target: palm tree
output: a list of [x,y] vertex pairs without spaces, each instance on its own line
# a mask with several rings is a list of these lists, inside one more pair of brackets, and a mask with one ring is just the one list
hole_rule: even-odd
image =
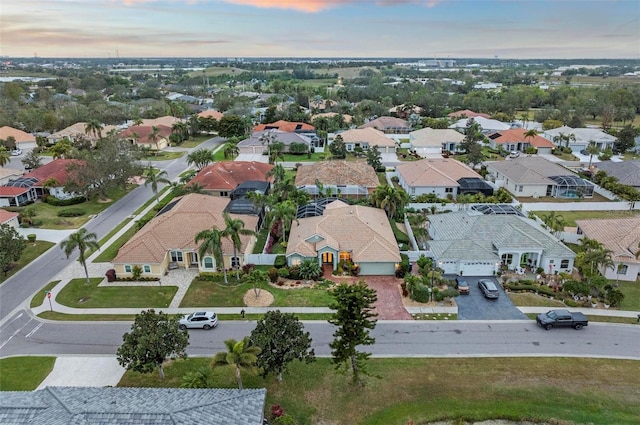
[[11,157],[10,153],[4,146],[0,146],[0,167],[3,167],[9,163],[10,163],[10,157]]
[[271,144],[268,152],[268,156],[269,164],[276,164],[277,159],[284,160],[284,151],[285,147],[284,143],[280,142],[276,142]]
[[542,217],[544,223],[548,230],[554,233],[555,236],[557,237],[561,231],[563,231],[566,223],[562,215],[558,214],[557,215],[555,211],[551,211],[550,213]]
[[182,122],[177,122],[172,125],[172,133],[178,135],[181,142],[188,139],[189,137],[189,128],[186,123]]
[[212,254],[216,262],[217,267],[221,267],[223,271],[225,284],[228,284],[228,280],[226,270],[224,263],[224,259],[222,247],[222,243],[223,233],[213,225],[213,229],[204,230],[198,233],[195,238],[195,243],[203,242],[199,247],[198,253],[200,258],[202,258],[207,254]]
[[67,240],[62,241],[60,246],[64,251],[67,258],[77,249],[79,252],[78,260],[82,265],[84,269],[86,277],[86,284],[89,285],[90,281],[85,257],[87,249],[99,249],[99,245],[97,241],[97,237],[96,233],[90,233],[84,228],[82,228],[69,236]]
[[285,200],[274,205],[270,207],[268,214],[272,221],[273,222],[281,221],[283,225],[283,240],[286,240],[287,235],[287,231],[290,226],[291,221],[296,217],[297,208],[294,202],[290,200]]
[[[223,216],[225,223],[225,228],[222,233],[222,236],[227,238],[233,243],[233,255],[234,259],[237,258],[237,250],[242,249],[242,243],[239,235],[255,235],[254,231],[244,228],[244,222],[240,219],[233,219],[228,213],[224,212]],[[239,260],[233,265],[236,270],[236,277],[239,281]]]
[[212,151],[207,149],[199,149],[192,152],[187,156],[187,165],[194,165],[199,171],[214,161],[214,155]]
[[204,186],[196,182],[194,182],[189,184],[184,187],[184,191],[188,193],[206,194]]
[[152,126],[152,132],[147,136],[147,140],[155,145],[156,148],[155,153],[156,154],[160,151],[158,143],[162,138],[162,137],[159,133],[160,129],[156,126]]
[[67,139],[62,139],[55,143],[49,150],[53,154],[53,158],[56,159],[65,158],[69,158],[71,153],[73,149],[71,142]]
[[529,142],[530,145],[531,139],[535,138],[538,134],[536,130],[534,129],[529,129],[531,130],[527,130],[524,134],[524,138]]
[[278,164],[273,167],[270,171],[266,173],[266,177],[273,177],[274,186],[275,185],[284,180],[286,173],[284,167],[280,164]]
[[92,134],[99,139],[102,139],[102,130],[105,128],[96,120],[93,119],[88,121],[85,125],[85,133],[88,134]]
[[599,154],[600,150],[595,143],[596,142],[590,141],[589,144],[585,150],[590,155],[588,169],[591,169],[592,162],[593,156]]
[[387,215],[390,219],[394,217],[398,211],[403,211],[405,206],[411,201],[410,197],[404,190],[400,190],[388,185],[377,186],[372,195],[372,199],[373,205],[386,211]]
[[235,142],[229,141],[225,146],[223,153],[225,159],[232,158],[233,158],[239,155],[238,141]]
[[250,345],[249,337],[245,337],[242,341],[237,341],[233,339],[225,340],[224,342],[227,348],[228,352],[217,352],[211,363],[212,368],[223,365],[233,365],[235,368],[235,373],[239,388],[239,389],[243,389],[241,373],[242,369],[253,371],[257,360],[257,356],[261,350],[260,347]]
[[145,178],[144,184],[146,188],[148,184],[151,184],[151,188],[153,192],[156,197],[156,200],[159,204],[159,199],[157,198],[158,192],[158,184],[168,184],[170,183],[167,177],[168,175],[166,171],[162,170],[156,172],[150,162],[144,174]]

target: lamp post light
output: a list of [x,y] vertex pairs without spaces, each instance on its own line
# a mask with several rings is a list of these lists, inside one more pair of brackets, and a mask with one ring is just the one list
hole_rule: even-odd
[[430,302],[433,302],[433,298],[434,282],[435,266],[436,265],[432,264],[431,271],[431,279],[430,298]]

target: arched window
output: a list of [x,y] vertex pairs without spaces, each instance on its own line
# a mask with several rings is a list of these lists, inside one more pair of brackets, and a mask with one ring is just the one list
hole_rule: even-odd
[[214,267],[214,261],[212,257],[208,256],[207,256],[203,258],[203,268],[208,269],[213,269]]

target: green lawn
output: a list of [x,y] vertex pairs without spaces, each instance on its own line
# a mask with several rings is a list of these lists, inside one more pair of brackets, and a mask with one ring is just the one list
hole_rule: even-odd
[[[619,308],[621,310],[637,311],[640,312],[640,283],[636,281],[634,282],[623,281],[619,281],[619,288],[625,295],[625,297],[621,304]],[[609,281],[612,283],[614,281]]]
[[34,391],[52,370],[55,362],[56,357],[37,357],[15,357],[0,359],[0,391]]
[[171,160],[179,158],[186,153],[183,151],[161,151],[156,153],[152,153],[148,155],[144,155],[141,159],[141,161],[162,161]]
[[187,141],[186,141],[179,145],[179,147],[184,148],[193,148],[197,147],[202,143],[212,138],[217,137],[213,135],[200,135],[191,138]]
[[175,286],[133,286],[97,287],[103,278],[91,278],[91,284],[86,286],[86,279],[82,278],[73,279],[61,290],[56,299],[59,304],[74,308],[114,308],[118,307],[125,308],[164,308],[168,307],[177,290]]
[[[226,285],[215,282],[197,280],[193,281],[181,303],[180,307],[244,307],[243,297],[247,291],[253,290],[253,286],[247,283],[235,284],[235,275],[229,274],[229,280],[232,285]],[[275,298],[273,306],[286,307],[326,307],[334,300],[326,289],[312,289],[308,288],[292,289],[281,289],[270,286],[263,285],[263,290],[268,290]]]
[[101,249],[101,253],[95,257],[93,261],[94,263],[105,262],[110,262],[117,255],[118,251],[136,232],[135,226],[133,226],[126,231],[115,241],[110,245]]
[[38,292],[33,296],[30,305],[31,309],[32,308],[42,305],[45,301],[46,293],[51,290],[61,281],[57,280],[55,281],[49,282],[42,290]]
[[33,243],[27,241],[26,246],[21,255],[20,259],[16,262],[12,263],[10,270],[6,274],[1,272],[0,273],[0,284],[15,274],[38,257],[55,245],[56,244],[46,241],[36,241]]
[[[534,422],[635,425],[640,414],[640,369],[635,361],[619,360],[571,358],[533,358],[373,359],[368,362],[370,372],[381,379],[369,378],[364,388],[354,388],[348,377],[336,371],[330,359],[322,358],[310,365],[295,362],[280,384],[271,376],[265,380],[258,376],[242,372],[244,388],[267,388],[266,415],[271,405],[278,404],[300,424],[308,425],[321,423],[337,425],[356,424],[370,425],[419,424],[448,420],[454,423],[473,422],[495,419],[526,420]],[[145,374],[127,372],[119,383],[120,387],[179,387],[185,373],[210,364],[210,358],[191,358],[171,362],[165,366],[166,380],[160,381],[155,373]],[[232,367],[219,367],[213,370],[211,386],[218,388],[238,388]]]
[[[567,226],[572,227],[576,227],[576,220],[591,219],[599,219],[624,218],[637,216],[640,212],[635,210],[633,211],[625,210],[617,211],[606,211],[558,211],[557,214],[562,216]],[[548,215],[551,211],[535,211],[535,213],[539,218]]]
[[[126,190],[119,188],[113,190],[108,193],[108,199],[104,201],[98,198],[74,205],[68,206],[53,206],[39,200],[30,206],[35,209],[36,215],[33,219],[34,223],[34,227],[50,229],[72,229],[79,228],[88,221],[91,217],[100,213],[122,197],[131,190],[137,186],[132,185]],[[77,217],[59,217],[58,213],[62,210],[71,208],[84,210],[84,215]],[[20,207],[10,209],[19,212],[28,207]]]

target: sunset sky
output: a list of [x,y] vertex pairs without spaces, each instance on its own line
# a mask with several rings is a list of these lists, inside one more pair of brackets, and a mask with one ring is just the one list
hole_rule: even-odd
[[640,59],[640,0],[288,0],[0,0],[0,55],[22,57],[157,57],[406,57],[432,58],[480,57],[521,58],[623,58]]

